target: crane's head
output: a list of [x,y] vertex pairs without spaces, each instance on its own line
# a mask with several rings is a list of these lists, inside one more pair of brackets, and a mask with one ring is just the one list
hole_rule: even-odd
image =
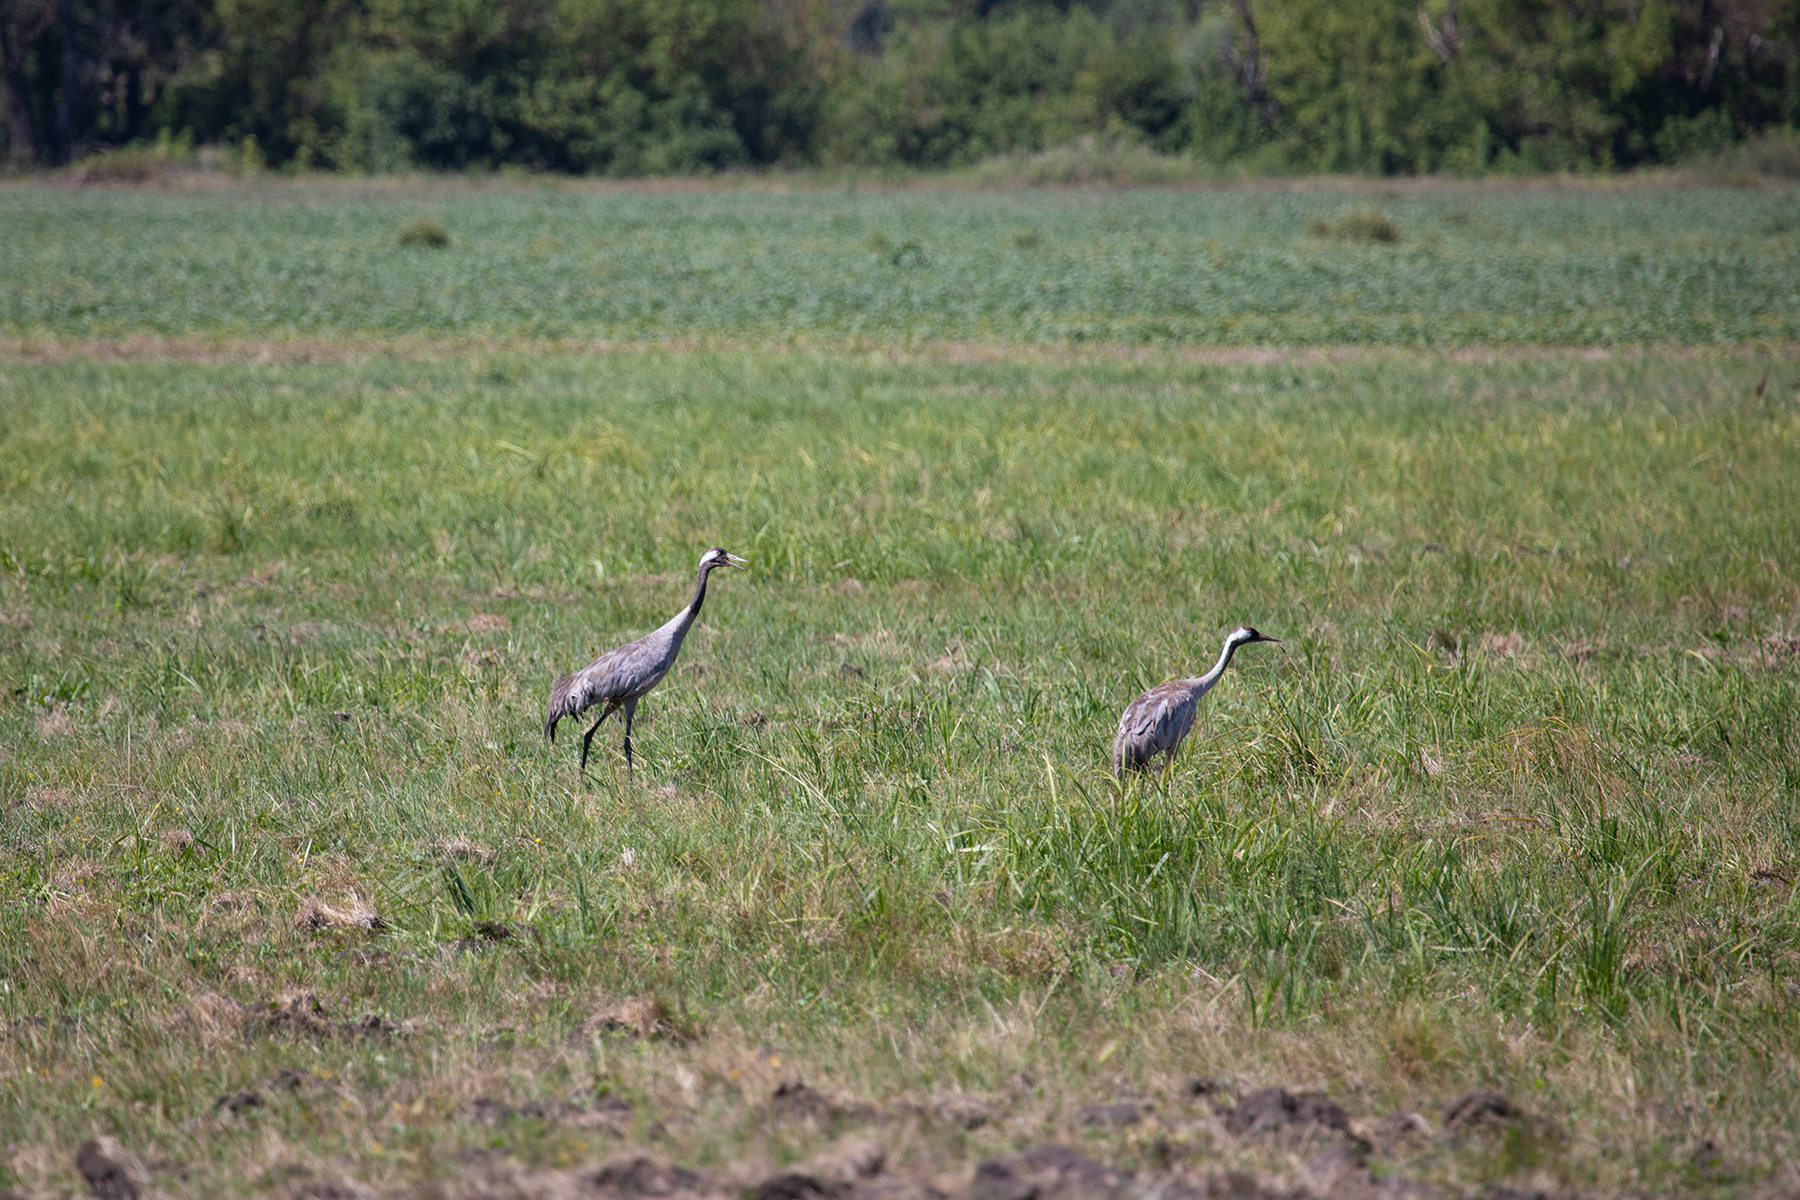
[[731,567],[741,569],[747,568],[747,560],[731,554],[720,547],[713,547],[705,552],[700,561],[700,568],[705,571],[718,567]]
[[1234,647],[1260,642],[1266,642],[1279,643],[1281,639],[1262,634],[1252,627],[1240,626],[1229,635],[1227,641]]

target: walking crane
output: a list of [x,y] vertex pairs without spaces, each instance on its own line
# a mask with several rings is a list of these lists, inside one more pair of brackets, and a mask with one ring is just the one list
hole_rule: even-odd
[[717,547],[707,550],[700,559],[695,593],[687,606],[667,623],[644,637],[602,654],[585,667],[562,677],[553,684],[546,715],[545,737],[554,743],[557,724],[564,717],[572,718],[599,704],[602,712],[582,738],[580,771],[584,773],[591,742],[600,725],[615,711],[622,711],[625,723],[623,745],[629,777],[633,768],[631,730],[638,701],[661,681],[673,665],[705,599],[709,574],[717,567],[747,568],[747,561]]
[[1155,756],[1164,756],[1160,769],[1167,770],[1194,723],[1199,700],[1220,680],[1238,647],[1259,642],[1280,642],[1278,638],[1267,636],[1250,627],[1238,627],[1225,638],[1221,654],[1213,668],[1201,677],[1170,681],[1147,690],[1130,703],[1121,716],[1111,753],[1115,776],[1147,770]]

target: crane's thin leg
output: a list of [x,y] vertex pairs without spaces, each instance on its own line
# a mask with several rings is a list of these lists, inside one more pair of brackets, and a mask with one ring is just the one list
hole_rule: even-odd
[[627,702],[623,705],[625,719],[624,750],[629,778],[633,777],[633,755],[631,741],[631,731],[637,703],[635,699]]
[[585,766],[589,756],[590,745],[598,729],[610,713],[610,708],[604,709],[599,717],[583,736],[580,764],[580,773],[585,774]]

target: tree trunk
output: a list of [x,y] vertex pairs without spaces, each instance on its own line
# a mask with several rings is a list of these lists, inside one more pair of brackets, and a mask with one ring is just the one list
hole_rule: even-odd
[[62,85],[58,103],[56,121],[56,152],[58,165],[67,165],[72,159],[74,139],[73,134],[73,105],[76,71],[76,55],[74,43],[74,0],[61,0],[58,12],[59,37],[61,44]]
[[134,64],[125,73],[125,141],[134,142],[141,136],[145,110],[141,97],[142,80],[139,68]]
[[28,94],[22,72],[23,46],[15,46],[9,36],[6,21],[0,18],[0,86],[7,115],[13,156],[35,164],[39,155],[38,140],[32,125]]

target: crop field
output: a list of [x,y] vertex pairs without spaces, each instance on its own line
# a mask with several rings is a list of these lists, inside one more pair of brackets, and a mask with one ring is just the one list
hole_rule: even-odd
[[607,190],[273,184],[226,191],[117,193],[11,189],[0,204],[0,331],[68,337],[133,335],[302,336],[357,334],[627,340],[668,338],[814,340],[1285,344],[1702,344],[1800,339],[1800,188],[1555,187],[1072,192],[740,190],[638,192]]
[[[0,906],[0,1187],[26,1197],[84,1194],[124,1175],[142,1196],[745,1197],[768,1200],[1790,1195],[1800,1150],[1800,408],[1795,251],[1772,192],[1487,190],[785,195],[751,189],[657,196],[443,188],[420,201],[275,184],[189,196],[0,189]],[[542,707],[552,678],[675,614],[712,544],[748,557],[749,572],[718,573],[678,666],[640,708],[631,778],[609,721],[582,780],[576,727],[545,744]],[[1208,667],[1238,622],[1284,639],[1240,652],[1171,773],[1116,786],[1106,756],[1119,709],[1145,686]],[[1244,353],[1209,352],[1191,298],[1108,287],[1206,224],[1238,224],[1217,252],[1265,273],[1217,299]],[[998,264],[1034,254],[1068,274],[1066,293],[1018,294],[949,249],[961,238]],[[1374,203],[1401,229],[1392,245],[1303,227]],[[1370,302],[1330,308],[1294,271],[1358,274]],[[1615,295],[1612,337],[1551,284]],[[387,245],[427,209],[452,235],[444,248]],[[871,229],[924,246],[919,264],[874,259]],[[725,285],[709,300],[690,267],[716,253]],[[1067,346],[1084,306],[1104,347]],[[989,324],[932,309],[956,290]],[[1484,264],[1475,230],[1508,230]]]

